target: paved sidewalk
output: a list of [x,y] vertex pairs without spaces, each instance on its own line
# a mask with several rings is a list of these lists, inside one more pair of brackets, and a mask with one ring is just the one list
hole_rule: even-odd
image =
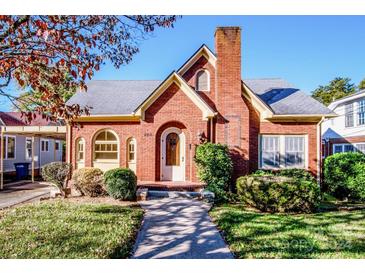
[[4,190],[0,191],[0,209],[7,208],[18,204],[36,200],[42,197],[46,197],[51,195],[51,191],[57,191],[56,187],[47,184],[41,183],[28,183],[16,184],[15,183],[5,186]]
[[134,254],[132,258],[152,258],[191,259],[233,259],[232,255],[217,229],[208,215],[209,205],[203,202],[189,199],[173,198],[164,198],[166,199],[151,200],[140,203],[145,211],[145,215],[143,224],[136,241]]

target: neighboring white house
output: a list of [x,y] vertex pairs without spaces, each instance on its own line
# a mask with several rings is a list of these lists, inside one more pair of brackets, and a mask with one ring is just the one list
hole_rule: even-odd
[[336,153],[352,151],[359,151],[365,153],[365,90],[363,90],[333,102],[328,107],[339,116],[333,118],[327,119],[322,123],[322,135],[324,150],[322,155],[327,156]]
[[[43,166],[48,163],[56,161],[63,161],[63,140],[44,134],[36,136],[25,133],[19,134],[5,133],[3,136],[3,143],[0,142],[0,149],[2,149],[4,174],[14,175],[15,168],[13,163],[22,163],[26,162],[31,164],[32,158],[32,136],[34,136],[34,152],[35,170],[38,170]],[[36,117],[30,124],[26,124],[23,120],[20,113],[16,112],[0,112],[0,132],[2,127],[17,127],[21,128],[28,127],[41,127],[54,126],[58,123],[54,123],[40,117]],[[31,165],[29,165],[29,169],[31,169]]]

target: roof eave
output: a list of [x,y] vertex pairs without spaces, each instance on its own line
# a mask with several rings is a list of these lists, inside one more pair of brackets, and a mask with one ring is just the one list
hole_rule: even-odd
[[202,56],[206,56],[204,57],[215,66],[216,60],[217,62],[217,58],[215,55],[209,48],[207,45],[203,44],[191,57],[187,59],[187,60],[176,72],[182,75]]
[[274,114],[266,120],[273,121],[283,121],[302,122],[317,122],[322,120],[325,118],[333,118],[338,116],[339,115],[335,114],[329,113],[331,114]]
[[145,110],[149,108],[149,106],[159,98],[163,93],[172,83],[176,83],[197,106],[203,113],[203,120],[207,120],[215,116],[216,114],[202,98],[193,90],[191,88],[181,76],[174,71],[151,93],[151,95],[134,111],[135,115],[139,115],[143,121],[144,117]]
[[134,113],[131,114],[127,114],[123,115],[117,114],[109,114],[111,115],[103,114],[95,115],[81,116],[73,120],[73,122],[106,122],[111,121],[115,122],[120,121],[124,121],[129,122],[127,121],[133,122],[140,121],[141,119],[142,118]]

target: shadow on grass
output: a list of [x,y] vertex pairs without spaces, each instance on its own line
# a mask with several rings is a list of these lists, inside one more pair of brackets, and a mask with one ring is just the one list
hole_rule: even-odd
[[212,210],[212,215],[233,250],[238,258],[328,258],[332,257],[343,258],[365,258],[365,239],[363,236],[365,232],[365,210],[349,212],[333,212],[310,214],[268,214],[246,211],[242,206],[223,206]]

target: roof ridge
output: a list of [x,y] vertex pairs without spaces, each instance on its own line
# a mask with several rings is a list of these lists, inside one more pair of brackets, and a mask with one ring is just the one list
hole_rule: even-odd
[[284,78],[280,77],[263,77],[261,78],[244,78],[241,80],[275,80],[279,79],[281,80],[285,80]]
[[153,80],[145,80],[139,79],[135,80],[131,79],[132,80],[124,79],[117,79],[113,80],[109,79],[101,80],[103,79],[99,79],[95,80],[90,80],[93,81],[163,81],[159,79]]

